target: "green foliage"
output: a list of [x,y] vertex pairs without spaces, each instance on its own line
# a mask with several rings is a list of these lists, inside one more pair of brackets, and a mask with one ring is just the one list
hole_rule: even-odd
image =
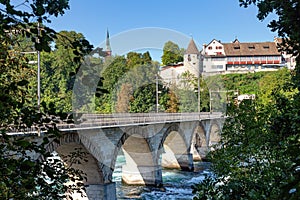
[[[285,69],[270,73],[266,73],[256,82],[259,86],[258,91],[254,91],[258,96],[257,101],[243,100],[238,107],[232,105],[226,109],[229,116],[224,125],[222,132],[222,138],[215,151],[211,152],[209,156],[213,164],[212,168],[214,175],[206,177],[204,181],[194,187],[195,199],[295,199],[299,198],[299,172],[296,168],[300,166],[299,160],[299,156],[296,149],[300,147],[299,132],[299,100],[298,102],[299,94],[294,88],[291,71]],[[237,75],[231,75],[231,77],[237,77]]]
[[178,98],[175,93],[175,91],[174,93],[171,89],[168,94],[167,107],[166,112],[173,113],[175,113],[179,111],[179,105],[178,107],[179,101],[178,103]]
[[273,73],[269,73],[265,75],[265,76],[261,78],[258,84],[259,86],[258,96],[260,101],[265,105],[272,103],[273,105],[275,102],[275,98],[273,95],[274,93],[279,94],[284,96],[288,99],[291,99],[296,92],[297,94],[297,89],[294,89],[294,84],[292,81],[292,72],[289,70],[285,68],[282,69],[277,71]]
[[[84,186],[82,183],[84,176],[83,171],[72,168],[72,164],[82,160],[84,155],[77,150],[76,155],[70,155],[69,158],[63,161],[70,163],[69,166],[65,166],[60,158],[51,154],[45,150],[47,145],[55,136],[48,135],[48,137],[43,137],[43,143],[39,144],[22,137],[14,138],[11,137],[2,132],[0,146],[0,199],[59,199],[69,197],[75,191],[80,192],[84,191]],[[65,184],[70,181],[70,176],[74,177],[73,179],[74,184]],[[52,132],[56,132],[56,129],[48,130]],[[36,159],[38,155],[41,159]],[[67,191],[71,191],[71,193],[67,193]]]
[[110,65],[105,68],[102,74],[102,75],[104,79],[103,84],[104,88],[108,90],[110,93],[114,90],[119,79],[127,72],[128,68],[126,64],[126,60],[125,57],[121,56],[118,56],[113,59],[113,60],[110,64]]
[[300,95],[299,91],[300,85],[299,51],[300,49],[299,13],[300,7],[299,1],[286,1],[276,0],[272,1],[264,0],[239,0],[241,6],[247,7],[251,4],[257,5],[258,9],[258,18],[263,21],[269,14],[274,13],[279,16],[268,24],[272,31],[277,31],[279,37],[283,37],[283,43],[281,48],[296,56],[296,72],[291,81],[291,76],[285,69],[273,74],[269,74],[261,79],[260,84],[260,101],[253,102],[243,101],[239,106],[229,112],[231,117],[227,119],[222,134],[222,138],[215,151],[209,153],[213,163],[213,170],[215,176],[208,177],[201,183],[194,187],[195,199],[300,199],[300,161],[299,157],[300,141],[299,133],[300,129],[299,117],[300,103],[299,105]]
[[[142,53],[130,52],[125,56],[119,56],[113,57],[104,69],[101,75],[103,76],[103,86],[108,92],[108,94],[101,95],[97,100],[97,106],[96,108],[97,112],[102,112],[106,113],[115,112],[148,112],[156,110],[156,87],[155,82],[159,67],[159,64],[151,59],[149,52]],[[167,103],[166,91],[159,82],[159,92],[160,90],[159,99],[160,109],[164,110]]]
[[[154,83],[150,84],[144,85],[135,90],[133,94],[132,100],[130,103],[130,112],[137,113],[141,113],[156,112],[156,85],[157,84]],[[158,85],[158,90],[160,91],[159,96],[160,94],[160,99],[159,103],[160,105],[159,109],[162,109],[159,111],[163,111],[166,103],[164,99],[165,94],[167,94],[168,90],[161,85]]]
[[197,101],[197,97],[194,90],[188,89],[178,89],[177,88],[176,93],[179,98],[178,97],[179,105],[179,112],[197,112],[197,105],[198,105]]
[[166,42],[163,48],[163,50],[162,61],[163,65],[176,64],[174,63],[182,62],[183,60],[183,49],[180,49],[179,46],[171,41],[167,41],[169,42]]
[[238,90],[240,94],[257,94],[257,93],[259,89],[259,82],[261,78],[268,74],[273,73],[277,73],[275,72],[257,72],[257,73],[237,74],[232,74],[222,75],[222,82],[223,82],[226,89],[229,90]]
[[[243,101],[238,108],[229,111],[231,117],[227,119],[222,132],[222,138],[215,151],[210,153],[210,158],[213,163],[212,167],[214,176],[207,176],[205,180],[193,188],[196,195],[195,199],[294,199],[299,195],[299,173],[296,169],[299,164],[297,152],[292,151],[299,147],[299,141],[295,141],[295,137],[299,139],[298,129],[299,131],[299,126],[292,117],[284,121],[280,120],[283,118],[278,113],[274,113],[274,107],[265,107],[257,106],[256,103],[249,101]],[[298,127],[296,131],[292,131],[291,128],[287,129],[290,124],[294,128]],[[285,114],[294,112],[285,108]],[[293,193],[289,193],[293,189],[297,190]],[[293,140],[293,145],[291,146],[291,140]],[[284,134],[280,132],[284,129]],[[274,121],[279,118],[279,121]]]
[[141,87],[134,91],[133,95],[133,99],[134,99],[130,104],[130,111],[136,113],[142,113],[155,112],[156,106],[156,92],[155,94],[156,89],[154,88],[156,88],[155,84],[148,84],[150,85],[145,85]]
[[[82,63],[85,56],[91,51],[92,47],[89,43],[84,37],[81,33],[77,33],[73,31],[62,31],[57,33],[57,37],[54,42],[55,48],[49,53],[41,53],[42,60],[41,64],[42,84],[42,101],[45,101],[47,105],[54,104],[56,108],[57,112],[72,112],[72,92],[75,79],[75,75]],[[36,82],[35,80],[33,84]]]
[[[35,49],[40,50],[50,51],[49,43],[53,41],[55,35],[55,31],[45,26],[41,27],[40,32],[35,21],[37,20],[40,23],[44,22],[50,23],[50,16],[54,16],[63,15],[66,9],[69,9],[68,1],[53,0],[45,0],[41,1],[23,1],[22,6],[18,6],[17,2],[5,1],[0,2],[1,7],[0,14],[0,35],[3,36],[8,34],[21,34],[25,36],[31,40],[34,44]],[[23,10],[19,9],[26,7],[27,9]]]
[[133,98],[132,93],[132,88],[131,84],[125,83],[121,85],[120,92],[118,93],[118,97],[116,105],[116,112],[119,113],[128,113],[130,109],[130,102],[131,102]]
[[[49,17],[63,14],[65,9],[69,9],[68,1],[53,0],[55,1],[42,0],[44,1],[26,1],[22,2],[22,6],[17,6],[21,2],[9,1],[0,1],[0,91],[0,110],[1,114],[0,121],[0,199],[60,199],[65,198],[68,192],[84,189],[82,182],[66,185],[66,181],[73,175],[77,181],[83,180],[82,172],[71,167],[65,168],[64,164],[59,160],[54,158],[50,161],[51,154],[45,150],[47,145],[50,141],[56,141],[59,136],[55,124],[66,117],[66,114],[56,114],[53,104],[46,105],[45,103],[41,103],[41,112],[37,110],[36,103],[32,100],[37,98],[33,87],[36,88],[32,81],[36,81],[36,70],[33,66],[29,66],[28,62],[36,57],[33,55],[25,55],[19,51],[45,51],[50,52],[50,45],[56,37],[55,31],[43,25],[42,22],[50,22]],[[47,131],[48,135],[39,143],[33,141],[27,140],[28,138],[8,136],[5,131],[25,132],[27,127],[36,127],[42,131]],[[25,11],[17,9],[26,7]],[[30,23],[36,20],[40,23]],[[66,119],[67,122],[72,119]]]

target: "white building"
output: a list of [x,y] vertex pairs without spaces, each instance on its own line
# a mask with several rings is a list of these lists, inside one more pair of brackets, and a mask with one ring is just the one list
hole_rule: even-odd
[[266,71],[276,70],[279,68],[285,66],[285,63],[281,53],[279,51],[275,42],[250,42],[244,43],[240,42],[236,39],[231,43],[222,43],[214,39],[208,45],[204,45],[202,52],[203,57],[204,55],[203,68],[203,73],[238,73],[243,72]]
[[201,55],[193,39],[191,39],[185,52],[183,58],[184,56],[184,61],[179,63],[161,67],[160,76],[163,78],[166,83],[174,83],[178,84],[180,82],[180,78],[181,74],[188,71],[193,74],[197,77],[202,73],[202,67]]
[[167,82],[177,83],[181,74],[188,71],[197,77],[201,74],[207,75],[211,74],[230,73],[241,73],[263,71],[273,71],[285,66],[292,70],[296,66],[295,57],[285,53],[281,53],[278,48],[278,43],[283,42],[275,37],[274,42],[241,42],[237,39],[230,43],[222,43],[221,41],[214,39],[208,44],[203,46],[203,48],[200,53],[193,39],[191,39],[185,52],[183,63],[176,64],[162,67],[160,75]]

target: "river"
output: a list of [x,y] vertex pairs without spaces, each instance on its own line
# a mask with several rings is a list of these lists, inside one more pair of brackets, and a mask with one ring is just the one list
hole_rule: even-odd
[[186,200],[193,198],[192,190],[191,186],[194,184],[199,182],[204,179],[204,175],[209,173],[209,163],[205,162],[195,162],[194,164],[195,168],[194,172],[186,172],[178,170],[163,169],[162,175],[163,177],[163,184],[165,189],[164,191],[161,189],[142,186],[133,186],[122,184],[121,177],[122,165],[126,164],[125,163],[125,159],[123,155],[119,155],[117,159],[116,166],[113,175],[113,180],[116,184],[117,196],[118,199],[126,199],[139,200],[137,199],[150,200]]

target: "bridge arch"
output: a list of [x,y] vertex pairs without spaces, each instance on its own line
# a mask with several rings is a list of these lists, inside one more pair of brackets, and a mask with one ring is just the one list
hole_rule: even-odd
[[151,137],[149,138],[145,137],[145,134],[142,134],[143,127],[136,126],[129,129],[126,129],[122,136],[117,143],[114,153],[113,163],[115,167],[117,157],[120,151],[124,153],[126,164],[122,166],[122,179],[125,183],[129,184],[138,185],[149,185],[160,186],[162,183],[162,178],[160,170],[158,168],[156,156],[150,143]]
[[81,163],[83,164],[73,164],[74,168],[76,168],[82,170],[87,176],[87,180],[82,182],[86,185],[95,184],[102,184],[103,182],[103,175],[100,169],[96,159],[90,152],[86,147],[86,146],[82,144],[81,140],[79,137],[78,133],[74,132],[67,132],[62,134],[62,136],[58,138],[59,142],[55,140],[53,140],[46,146],[46,150],[51,153],[53,152],[57,152],[58,154],[65,163],[68,164],[68,160],[64,159],[65,155],[69,155],[77,150],[80,150],[80,152],[84,153],[85,157],[83,159],[87,160],[88,164],[89,165],[84,165],[85,162],[82,159]]
[[209,128],[208,135],[208,139],[209,143],[208,145],[211,150],[212,146],[217,144],[220,140],[221,139],[222,123],[219,122],[221,121],[215,120],[211,120],[211,124]]
[[[65,164],[70,164],[69,160],[65,158],[78,150],[81,152],[83,157],[79,159],[81,163],[72,163],[73,168],[81,170],[85,175],[83,175],[87,178],[82,180],[83,184],[85,185],[87,198],[95,195],[95,193],[99,193],[99,195],[102,195],[101,190],[103,190],[104,180],[104,176],[103,172],[100,167],[98,161],[86,146],[82,142],[81,138],[77,132],[64,132],[61,137],[57,138],[59,141],[54,140],[50,141],[48,145],[46,146],[46,150],[51,153],[55,151]],[[80,193],[75,192],[70,195],[75,199],[82,198]],[[100,190],[97,192],[93,191],[95,190]],[[87,162],[83,161],[87,159]]]
[[193,169],[191,165],[189,157],[190,153],[190,147],[189,142],[186,137],[184,130],[181,129],[180,123],[172,123],[174,124],[169,124],[165,131],[163,133],[158,149],[159,149],[158,154],[161,154],[161,163],[162,167],[167,168],[178,168],[180,169],[189,171]]
[[208,151],[208,146],[207,133],[205,129],[204,124],[200,122],[198,122],[193,131],[193,135],[191,138],[191,152],[193,155],[193,160],[198,161],[204,160],[206,156]]

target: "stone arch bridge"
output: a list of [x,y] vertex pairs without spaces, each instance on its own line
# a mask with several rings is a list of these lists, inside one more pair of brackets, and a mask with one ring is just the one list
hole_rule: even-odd
[[121,151],[125,154],[126,163],[122,169],[122,180],[128,184],[144,184],[158,187],[162,186],[162,168],[178,168],[182,170],[192,171],[194,169],[193,160],[200,160],[204,158],[206,154],[210,149],[211,145],[218,142],[222,129],[224,118],[221,113],[151,113],[143,114],[120,114],[110,115],[88,114],[81,115],[77,120],[79,123],[70,125],[60,124],[57,126],[64,133],[59,144],[53,142],[48,145],[48,150],[58,152],[58,154],[66,154],[76,148],[80,147],[88,153],[87,159],[90,160],[80,168],[87,174],[87,180],[85,183],[88,199],[116,199],[116,189],[112,177],[116,162],[117,156]]

